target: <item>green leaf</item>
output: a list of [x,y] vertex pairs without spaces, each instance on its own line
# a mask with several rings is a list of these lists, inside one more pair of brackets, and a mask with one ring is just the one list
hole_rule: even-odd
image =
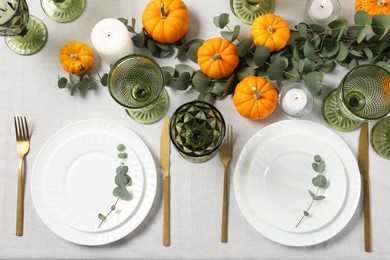
[[77,84],[79,81],[75,75],[71,73],[69,73],[69,78],[71,83],[73,84]]
[[68,79],[67,79],[64,77],[60,77],[57,84],[59,88],[66,88],[66,87],[68,83]]
[[317,172],[319,173],[323,173],[325,170],[325,162],[324,161],[320,161],[318,164]]
[[316,196],[312,199],[317,200],[321,200],[325,199],[325,196],[319,195],[321,196]]
[[91,80],[87,77],[84,77],[82,81],[81,81],[79,86],[78,89],[82,92],[83,92],[90,88],[91,84]]
[[379,61],[381,62],[378,62],[375,64],[385,69],[390,73],[390,65],[389,63],[384,61]]
[[179,76],[184,73],[188,73],[191,78],[194,73],[194,72],[193,68],[187,65],[183,64],[179,64],[175,66],[175,71],[176,73],[174,74]]
[[314,32],[318,34],[322,34],[325,33],[326,30],[325,29],[323,26],[316,24],[310,24],[310,27]]
[[221,31],[221,36],[225,39],[231,42],[235,41],[239,35],[240,31],[240,27],[241,26],[237,25],[235,26],[233,31]]
[[187,44],[184,44],[180,45],[180,46],[176,55],[175,58],[181,58],[186,52]]
[[122,152],[126,150],[126,146],[124,144],[120,144],[117,146],[117,150],[120,152]]
[[125,187],[120,187],[120,196],[119,194],[120,199],[125,200],[127,201],[131,199],[131,195]]
[[216,82],[212,88],[211,93],[215,94],[218,97],[222,97],[224,94],[224,84],[220,82]]
[[312,184],[317,187],[324,188],[326,187],[327,183],[327,182],[326,178],[322,175],[318,175],[312,179]]
[[272,80],[278,80],[283,79],[284,71],[286,69],[287,65],[284,60],[279,60],[275,62],[271,64],[271,65],[267,71],[268,71],[269,78]]
[[299,72],[304,74],[309,73],[315,70],[315,62],[309,59],[305,58],[301,60],[299,60],[298,64]]
[[175,80],[173,80],[171,81],[172,87],[178,90],[187,90],[191,83],[191,77],[189,72],[182,72],[179,77]]
[[258,45],[255,50],[254,58],[254,62],[258,67],[262,67],[265,63],[266,61],[270,56],[270,52],[268,48],[262,45]]
[[246,38],[248,39],[241,40],[237,45],[237,52],[240,57],[243,57],[247,55],[255,45],[254,44],[253,40],[250,38]]
[[305,210],[303,210],[304,217],[305,216],[309,216],[309,212]]
[[359,64],[357,60],[356,59],[352,59],[348,65],[348,68],[351,69],[355,68],[355,67],[359,66]]
[[331,41],[328,41],[324,42],[323,52],[322,50],[322,52],[325,57],[331,57],[337,54],[340,48],[339,42],[335,40]]
[[326,73],[329,72],[333,71],[336,65],[336,64],[333,60],[329,60],[323,63],[318,64],[317,66],[319,70]]
[[104,86],[108,86],[108,73],[104,73],[106,74],[103,74],[103,76],[100,80],[100,83]]
[[356,25],[370,25],[372,24],[372,20],[370,15],[367,12],[360,10],[355,14],[354,19]]
[[102,214],[100,213],[99,212],[98,217],[99,219],[103,221],[107,218]]
[[125,175],[128,171],[129,170],[128,166],[122,166],[119,173],[121,175]]
[[125,186],[127,183],[127,178],[124,176],[126,175],[118,174],[115,177],[115,184],[118,186]]
[[125,176],[127,180],[127,182],[125,186],[131,186],[132,184],[132,178],[127,174],[125,174]]
[[154,41],[153,41],[155,45],[159,48],[163,50],[169,51],[171,48],[172,47],[168,44],[161,43]]
[[352,26],[348,28],[347,31],[347,35],[349,38],[356,39],[358,37],[359,31],[359,27],[355,26]]
[[199,48],[204,42],[204,40],[196,39],[191,41],[187,44],[189,47],[187,53],[187,57],[192,61],[196,63],[197,63],[197,55]]
[[210,104],[213,104],[215,102],[215,98],[214,94],[210,93],[200,93],[198,97],[198,100],[206,102]]
[[206,76],[201,70],[198,70],[194,75],[192,81],[193,88],[202,93],[209,92],[212,88],[212,83],[211,79]]
[[71,96],[72,96],[77,92],[78,88],[81,83],[79,82],[78,82],[72,86],[71,92]]
[[299,35],[300,37],[304,37],[307,38],[307,34],[308,28],[309,26],[305,23],[299,23],[297,26],[298,32],[299,30]]
[[238,81],[242,81],[245,78],[249,76],[253,76],[256,75],[256,71],[253,69],[249,67],[244,67],[246,68],[241,69],[236,73]]
[[388,32],[390,28],[390,15],[382,14],[378,14],[380,15],[377,15],[373,18],[372,27],[374,33],[381,36],[380,39],[384,37]]
[[144,33],[142,32],[138,34],[136,34],[136,35],[132,37],[132,41],[134,44],[136,46],[140,48],[144,47],[145,42],[146,38]]
[[321,156],[319,155],[315,155],[314,157],[314,161],[317,162],[321,162],[322,160]]
[[122,18],[118,18],[118,20],[122,22],[125,26],[128,24],[128,19]]
[[118,156],[118,158],[122,159],[126,159],[128,155],[126,154],[128,153],[119,153]]
[[310,59],[314,59],[315,49],[312,43],[310,42],[312,41],[307,40],[304,45],[304,51],[303,49],[304,56]]
[[111,211],[113,211],[117,208],[116,207],[115,205],[111,205]]
[[235,73],[233,73],[228,79],[225,84],[224,87],[224,94],[227,95],[233,94],[235,89],[236,83],[235,77]]
[[113,196],[118,197],[120,196],[121,192],[121,187],[116,187],[114,188],[112,194],[113,192]]
[[324,73],[318,71],[314,71],[309,73],[304,77],[305,86],[306,85],[314,95],[320,95],[322,92],[322,81],[324,77]]
[[368,48],[364,48],[363,51],[368,60],[371,61],[373,58],[373,52]]
[[338,54],[336,58],[339,61],[344,61],[348,55],[349,52],[348,49],[347,45],[343,42],[341,42],[339,43],[340,47],[339,45],[339,50]]
[[316,197],[315,196],[314,192],[313,192],[310,190],[308,190],[309,193],[312,198]]
[[341,38],[345,29],[347,28],[348,22],[346,19],[338,19],[333,21],[328,25],[331,30],[332,28],[332,34],[336,39],[336,41],[339,41]]
[[222,14],[213,18],[213,22],[215,26],[221,29],[223,29],[229,22],[229,14],[225,13],[222,13]]
[[361,43],[363,41],[370,31],[371,27],[368,25],[365,26],[359,29],[357,40],[357,43]]
[[121,165],[116,168],[116,173],[119,174],[120,174],[120,172],[123,166]]
[[165,85],[169,85],[170,82],[173,76],[174,76],[175,70],[174,68],[166,66],[162,66],[164,67],[161,67],[161,69],[163,73],[164,81]]

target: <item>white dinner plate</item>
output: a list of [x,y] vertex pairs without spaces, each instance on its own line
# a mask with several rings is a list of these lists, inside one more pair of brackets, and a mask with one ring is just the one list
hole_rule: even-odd
[[[247,193],[251,196],[248,201],[255,214],[260,216],[276,227],[291,232],[306,232],[318,229],[330,222],[338,213],[344,203],[347,187],[346,176],[343,164],[337,154],[330,146],[316,138],[299,134],[291,134],[287,133],[267,141],[258,148],[247,176],[248,181]],[[315,155],[320,155],[326,166],[325,171],[321,174],[327,178],[327,186],[323,189],[319,189],[312,184],[312,178],[318,175],[311,166]],[[324,200],[313,203],[309,211],[311,215],[303,219],[302,223],[298,221],[302,218],[303,210],[307,209],[312,200],[308,190],[318,195],[326,196]]]
[[[257,132],[245,145],[240,153],[234,170],[233,183],[235,195],[240,209],[246,219],[257,231],[267,238],[278,243],[291,246],[309,246],[323,242],[331,238],[341,231],[349,222],[356,210],[359,201],[361,189],[361,183],[358,165],[352,152],[342,139],[328,128],[312,122],[301,120],[287,120],[270,125]],[[316,175],[310,165],[315,154],[323,155],[327,166],[326,175],[330,169],[335,170],[329,173],[328,179],[329,183],[324,195],[326,196],[325,200],[317,202],[310,210],[311,214],[295,229],[294,225],[298,222],[301,215],[310,202],[310,196],[307,191],[312,187],[311,178]],[[305,164],[309,161],[308,173],[313,175],[304,180],[301,173],[295,173],[293,178],[281,180],[282,170],[295,171],[303,166],[293,166],[281,165],[286,162],[291,164],[291,160],[296,160],[301,163]],[[320,217],[318,213],[327,209],[332,209],[326,216]],[[272,165],[269,174],[255,170],[258,168],[263,170]],[[278,150],[288,151],[288,156],[283,158]],[[288,215],[288,221],[282,216],[274,217],[282,213]],[[288,181],[297,181],[297,183],[288,188],[284,187],[292,184]],[[300,153],[299,157],[292,155],[294,151]],[[277,192],[281,192],[283,197],[278,197]],[[286,193],[281,191],[279,189],[286,189]],[[294,216],[296,208],[298,216]],[[285,196],[292,196],[286,199]]]
[[[155,164],[149,150],[141,139],[129,129],[119,124],[101,120],[87,120],[74,123],[61,129],[48,140],[41,149],[35,161],[31,178],[31,194],[36,211],[42,220],[54,233],[71,242],[84,245],[101,245],[116,241],[130,233],[144,220],[152,205],[156,194],[157,180]],[[118,144],[125,144],[128,157],[123,161],[129,168],[129,174],[132,179],[132,185],[127,188],[131,195],[130,201],[119,200],[116,210],[110,214],[106,221],[99,227],[100,221],[97,217],[98,213],[107,214],[117,199],[112,194],[115,182],[116,169],[122,161],[117,156],[117,148]]]

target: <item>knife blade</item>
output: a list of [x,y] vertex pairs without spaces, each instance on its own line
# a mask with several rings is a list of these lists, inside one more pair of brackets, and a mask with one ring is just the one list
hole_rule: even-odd
[[370,192],[369,169],[369,137],[368,124],[366,121],[362,126],[359,137],[358,154],[358,161],[359,169],[363,179],[363,200],[364,222],[364,234],[365,252],[372,252],[372,241],[371,222],[370,199]]
[[170,144],[169,129],[170,119],[169,117],[165,119],[162,129],[160,143],[160,166],[163,171],[163,246],[170,246]]

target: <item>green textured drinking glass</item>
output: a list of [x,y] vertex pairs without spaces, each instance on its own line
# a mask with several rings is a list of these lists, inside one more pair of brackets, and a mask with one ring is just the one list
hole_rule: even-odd
[[77,19],[83,13],[85,6],[85,0],[41,0],[41,6],[46,15],[52,20],[60,23],[64,23],[73,21]]
[[238,19],[247,24],[252,24],[256,18],[267,13],[273,12],[272,11],[274,7],[274,0],[230,0],[230,3],[231,9],[233,13]]
[[379,119],[387,115],[390,111],[390,73],[385,69],[379,66],[369,64],[358,66],[350,71],[342,80],[337,89],[330,93],[324,100],[322,104],[322,114],[326,122],[332,127],[340,131],[351,131],[360,127],[363,122],[373,120]]
[[380,119],[378,122],[377,121],[371,130],[370,142],[373,148],[376,152],[376,153],[384,158],[389,159],[390,159],[390,117]]
[[35,53],[42,49],[46,42],[47,38],[47,31],[43,22],[39,19],[29,14],[29,9],[26,0],[0,0],[0,36],[6,36],[5,41],[9,48],[17,54],[26,55],[34,54]]
[[168,107],[168,96],[165,89],[163,74],[161,69],[155,61],[148,57],[140,55],[128,55],[117,61],[110,71],[108,81],[108,89],[110,94],[115,101],[126,109],[126,111],[131,118],[140,123],[152,123],[157,121],[163,117]]
[[182,157],[191,162],[200,163],[211,159],[222,143],[224,138],[226,129],[225,122],[222,115],[217,108],[208,103],[200,101],[191,101],[180,106],[172,115],[170,125],[170,138],[176,149]]

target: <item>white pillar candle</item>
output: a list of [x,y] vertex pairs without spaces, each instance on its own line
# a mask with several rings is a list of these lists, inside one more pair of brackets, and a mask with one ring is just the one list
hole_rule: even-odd
[[111,18],[107,18],[100,21],[96,24],[92,30],[91,36],[91,40],[94,48],[105,63],[110,64],[114,63],[121,58],[127,55],[134,53],[134,47],[129,33],[125,25],[120,21],[116,19]]
[[287,91],[283,98],[281,102],[281,106],[283,110],[283,111],[289,115],[296,115],[300,113],[305,107],[308,101],[308,98],[306,94],[303,90],[299,89],[289,89],[291,90]]
[[312,22],[320,24],[326,24],[332,15],[334,8],[332,2],[328,0],[314,0],[308,10],[308,14]]

